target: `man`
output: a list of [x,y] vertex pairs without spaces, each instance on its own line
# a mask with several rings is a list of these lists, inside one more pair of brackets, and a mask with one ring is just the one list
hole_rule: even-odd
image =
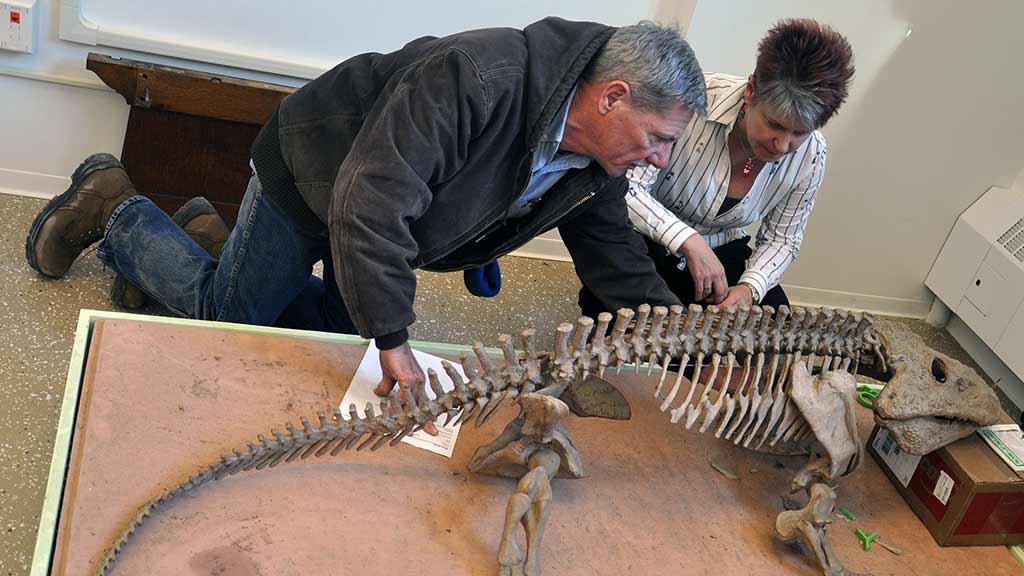
[[[523,29],[474,30],[443,38],[421,38],[390,54],[362,54],[342,63],[286,98],[251,148],[254,173],[243,200],[236,225],[217,262],[147,199],[137,195],[117,161],[108,156],[91,157],[74,175],[71,188],[44,208],[29,233],[26,248],[29,263],[42,274],[59,278],[86,246],[102,238],[98,253],[102,261],[164,305],[192,318],[357,333],[377,340],[384,377],[376,392],[385,396],[396,383],[408,388],[424,379],[406,341],[408,326],[414,322],[415,268],[447,272],[484,265],[558,225],[581,273],[608,306],[677,302],[644,255],[627,222],[624,171],[640,164],[662,166],[693,113],[705,110],[704,82],[692,50],[676,31],[647,23],[620,29],[548,18]],[[313,264],[324,260],[324,281],[310,276]],[[578,265],[582,259],[601,264],[600,269]]]

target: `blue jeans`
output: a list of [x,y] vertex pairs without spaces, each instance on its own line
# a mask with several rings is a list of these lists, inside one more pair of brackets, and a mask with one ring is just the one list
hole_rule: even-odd
[[[140,288],[155,300],[183,316],[199,319],[345,333],[357,333],[337,288],[326,225],[315,231],[302,228],[266,194],[255,174],[250,181],[240,208],[237,221],[218,261],[197,244],[147,197],[135,196],[125,201],[116,208],[108,222],[104,238],[97,251],[100,260]],[[321,259],[324,265],[323,281],[312,275],[312,267]]]

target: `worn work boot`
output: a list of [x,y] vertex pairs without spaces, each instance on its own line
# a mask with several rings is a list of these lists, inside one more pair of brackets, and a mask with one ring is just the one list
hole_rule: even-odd
[[61,278],[78,256],[87,248],[101,239],[111,214],[120,203],[137,194],[122,164],[110,154],[100,153],[89,157],[73,172],[71,185],[65,192],[49,201],[35,219],[26,240],[26,255],[29,265],[39,273],[54,278]]
[[[204,197],[197,197],[190,200],[175,212],[171,219],[180,227],[198,244],[214,258],[218,259],[228,238],[230,231],[214,207]],[[149,298],[143,291],[119,274],[112,284],[110,295],[112,302],[126,309],[138,309],[148,304]]]

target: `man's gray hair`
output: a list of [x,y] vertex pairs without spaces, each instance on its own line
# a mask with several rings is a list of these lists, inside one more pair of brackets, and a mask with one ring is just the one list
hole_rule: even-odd
[[602,82],[621,80],[630,85],[632,105],[645,112],[666,112],[682,101],[691,112],[702,114],[706,112],[706,88],[702,72],[693,50],[677,28],[644,21],[635,25],[619,28],[593,60],[583,79],[588,82]]

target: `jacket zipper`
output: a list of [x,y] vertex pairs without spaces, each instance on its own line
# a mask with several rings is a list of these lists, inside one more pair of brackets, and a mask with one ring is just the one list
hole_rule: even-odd
[[578,201],[561,215],[559,217],[563,216],[569,213],[594,196],[596,192],[589,192],[588,195]]
[[[578,200],[570,207],[566,210],[561,212],[552,219],[539,226],[538,229],[544,228],[553,222],[571,212],[585,202],[592,198],[597,193],[593,192],[589,192],[586,196]],[[504,218],[492,224],[486,231],[476,238],[474,242],[478,243],[504,223],[505,219]]]
[[[582,204],[594,196],[597,193],[592,191],[582,198],[577,201],[570,207],[539,227],[543,228],[574,210]],[[508,214],[513,206],[509,205],[501,219],[495,222],[473,241],[478,243],[495,230],[504,224],[508,218]],[[530,154],[521,158],[520,165],[531,159],[536,152],[536,147],[532,149]],[[522,196],[528,188],[529,177],[527,183],[517,195],[516,199]]]
[[587,201],[597,194],[591,190],[587,195],[575,202],[572,206],[556,215],[556,216],[539,227],[540,229],[545,228],[552,223],[568,214]]
[[485,239],[488,235],[501,226],[504,222],[506,218],[502,218],[492,223],[483,233],[481,233],[474,241],[474,243],[478,243]]

